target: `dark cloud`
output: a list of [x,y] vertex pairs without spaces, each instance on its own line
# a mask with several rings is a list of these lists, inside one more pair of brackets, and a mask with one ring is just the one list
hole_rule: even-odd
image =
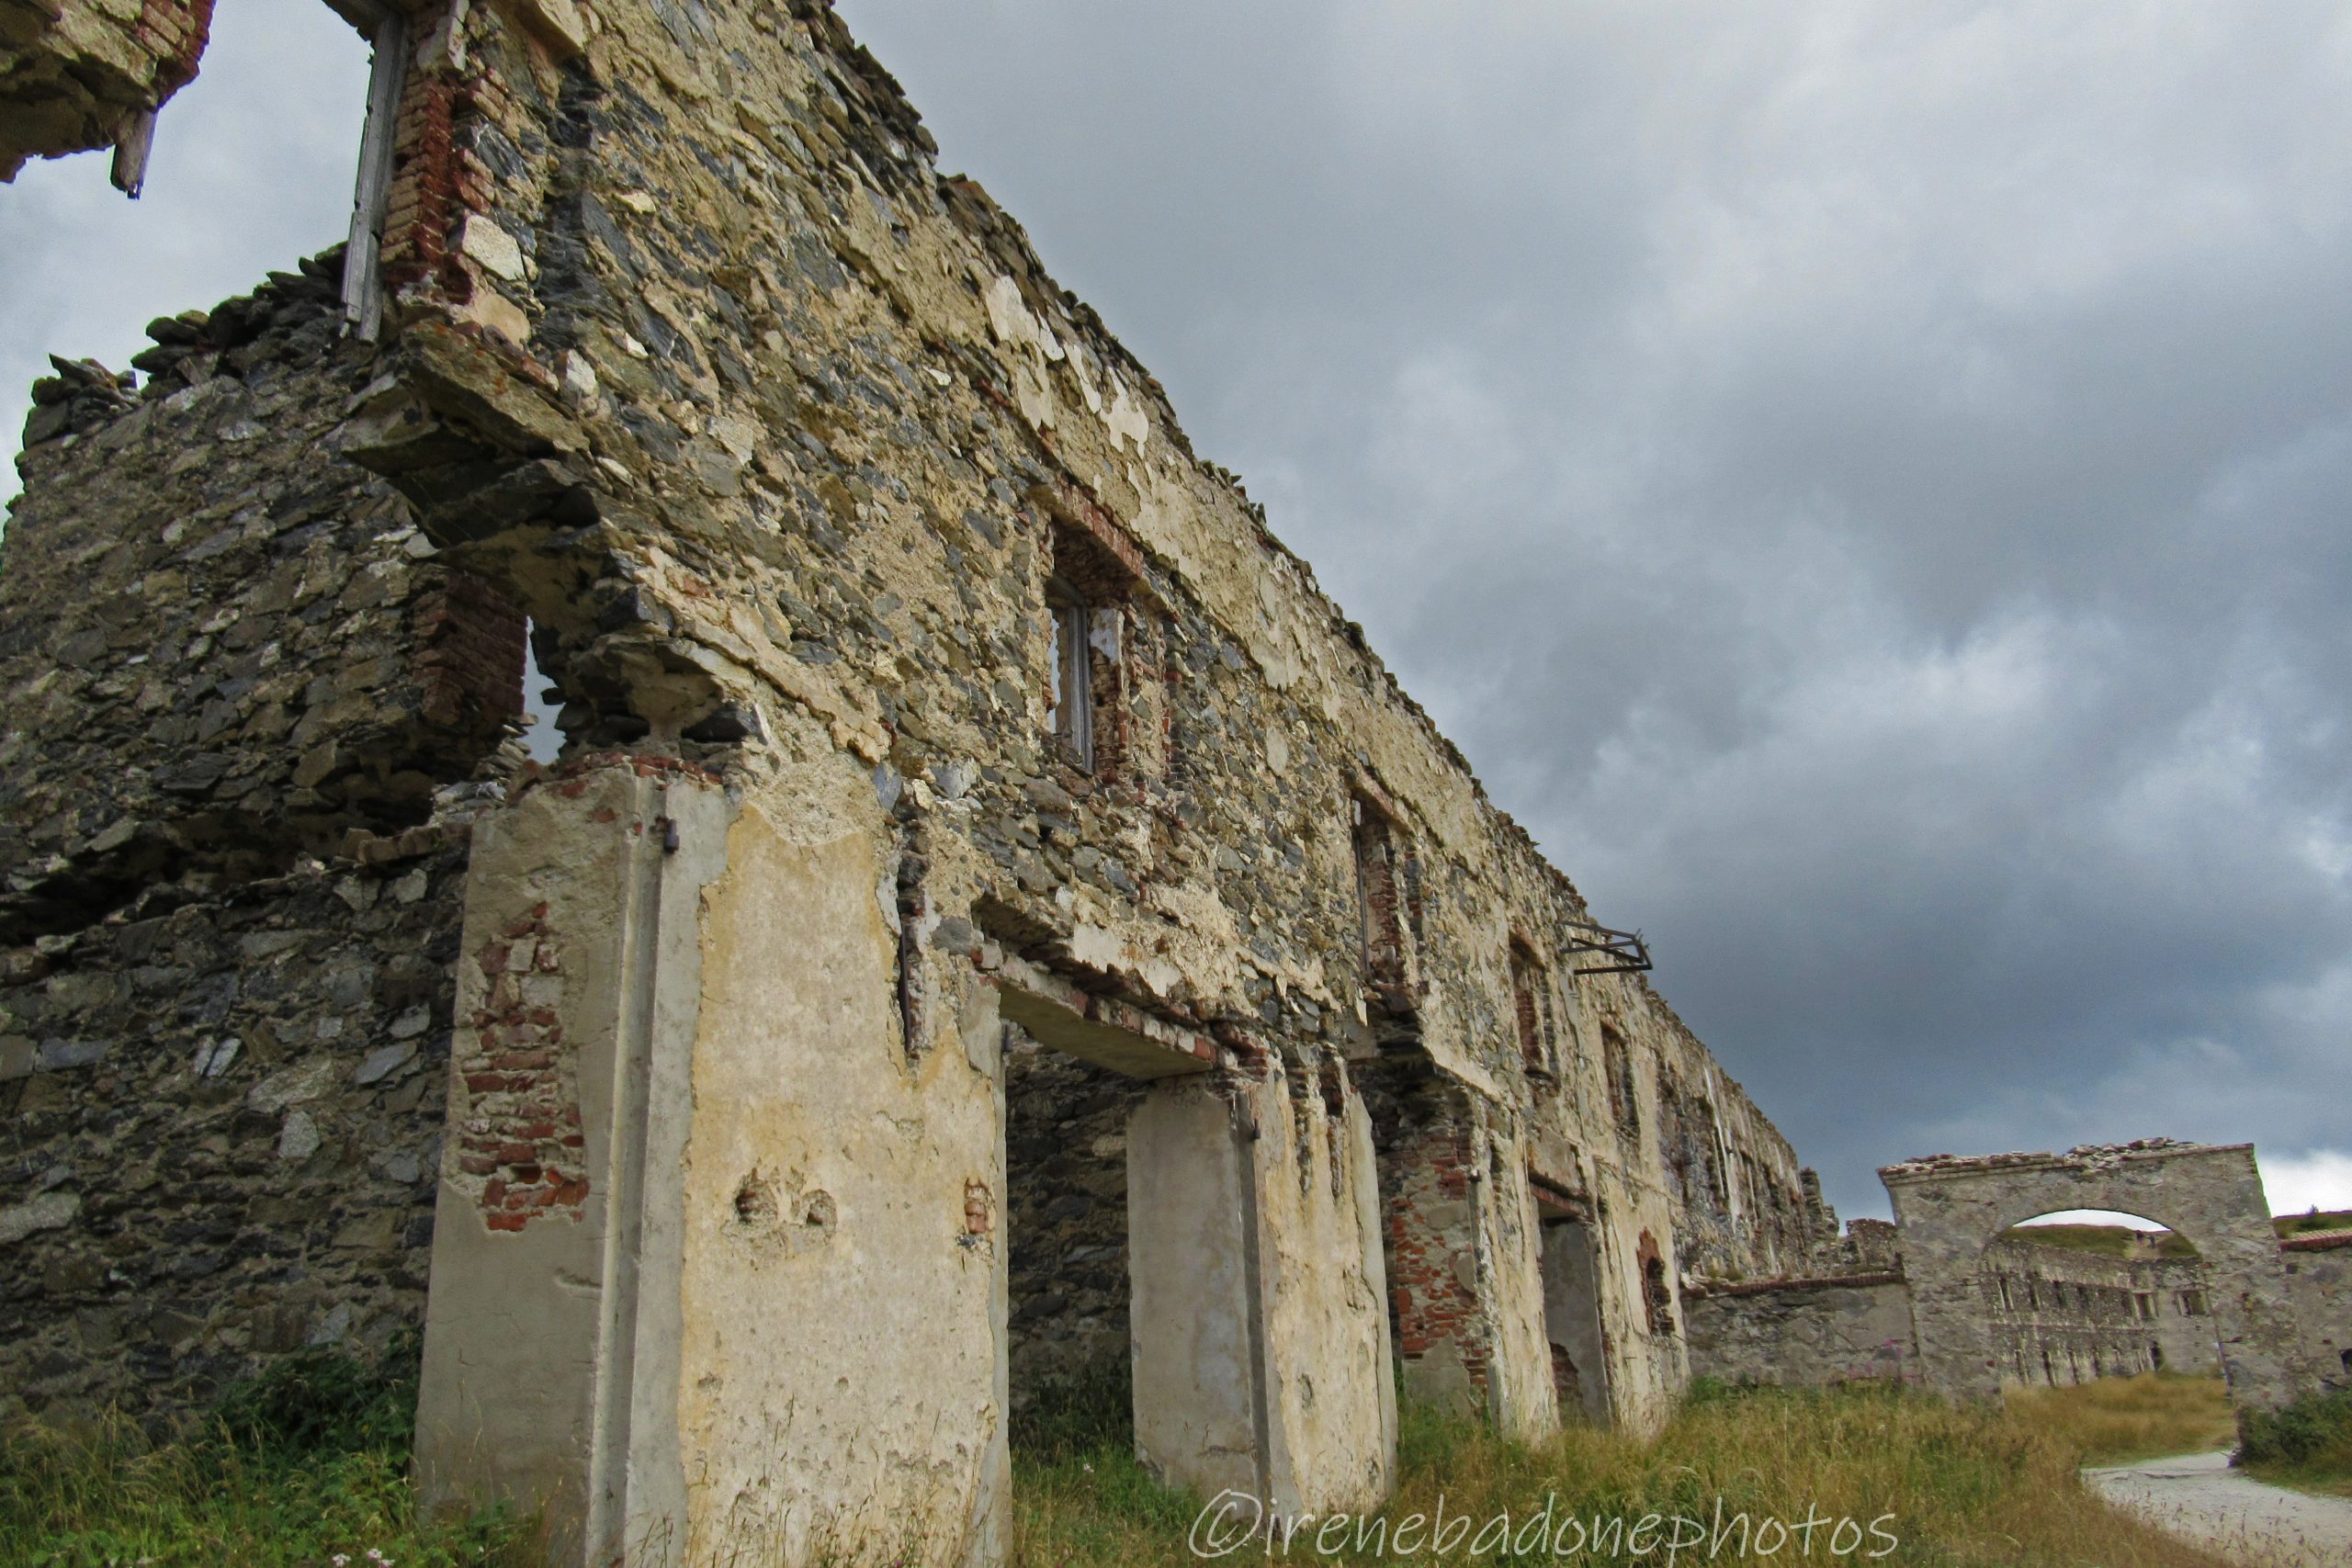
[[[1612,921],[1649,931],[1665,990],[1856,1211],[1882,1207],[1871,1168],[1901,1156],[2149,1135],[2256,1139],[2308,1201],[2352,1180],[2340,1107],[2352,1098],[2352,757],[2344,610],[2352,594],[2352,25],[2338,6],[1824,5],[1803,11],[1507,1],[842,0],[842,10],[925,111],[944,152],[1027,225],[1043,256],[1164,378],[1199,448],[1235,469],[1488,780]],[[47,347],[127,355],[146,316],[229,294],[341,229],[365,53],[312,0],[250,0],[225,12],[207,75],[166,113],[150,199],[123,207],[96,158],[34,172],[0,194],[0,376],[19,385]],[[253,158],[298,155],[308,171],[256,181]]]

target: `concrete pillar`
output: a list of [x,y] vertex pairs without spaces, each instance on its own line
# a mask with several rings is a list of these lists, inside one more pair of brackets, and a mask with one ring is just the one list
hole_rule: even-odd
[[1211,1497],[1228,1489],[1248,1494],[1282,1517],[1375,1506],[1393,1487],[1396,1418],[1370,1122],[1336,1063],[1310,1080],[1277,1067],[1266,1079],[1184,1077],[1156,1084],[1129,1125],[1129,1246],[1136,1450],[1157,1475]]
[[865,1561],[980,1565],[1002,1557],[1009,1469],[1002,1427],[1001,1162],[995,995],[950,965],[933,965],[902,988],[899,967],[930,960],[900,943],[882,894],[899,848],[861,772],[812,770],[772,805],[641,760],[537,787],[479,825],[469,886],[451,1099],[428,1309],[416,1463],[425,1497],[546,1507],[559,1564]]
[[544,786],[476,822],[458,978],[448,1124],[437,1204],[417,1443],[418,1477],[426,1501],[504,1499],[547,1512],[558,1562],[607,1563],[626,1538],[677,1529],[684,1486],[673,1427],[658,1407],[675,1395],[675,1331],[661,1284],[675,1280],[685,1081],[698,984],[698,898],[723,866],[729,808],[722,792],[684,778],[645,777],[624,766]]

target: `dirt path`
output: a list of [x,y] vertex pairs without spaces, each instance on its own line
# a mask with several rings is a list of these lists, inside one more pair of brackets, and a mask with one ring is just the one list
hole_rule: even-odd
[[2229,1469],[2226,1450],[2084,1472],[2086,1483],[2102,1496],[2172,1533],[2212,1548],[2249,1568],[2352,1568],[2352,1500],[2319,1497],[2265,1484]]

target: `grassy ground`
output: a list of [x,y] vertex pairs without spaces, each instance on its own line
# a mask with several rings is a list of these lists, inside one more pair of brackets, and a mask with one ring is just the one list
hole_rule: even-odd
[[[2217,1560],[2143,1529],[2087,1497],[2075,1475],[2091,1428],[2038,1412],[1961,1409],[1929,1396],[1877,1389],[1787,1393],[1701,1388],[1658,1438],[1644,1442],[1578,1429],[1533,1446],[1503,1441],[1481,1427],[1408,1408],[1400,1448],[1400,1494],[1380,1515],[1324,1538],[1341,1550],[1319,1554],[1312,1529],[1294,1534],[1285,1556],[1345,1562],[1386,1561],[1681,1562],[1873,1562],[1972,1568],[2222,1568]],[[373,1369],[322,1356],[239,1392],[209,1426],[175,1443],[151,1445],[120,1425],[74,1442],[17,1438],[0,1445],[0,1564],[328,1566],[341,1553],[356,1568],[389,1560],[399,1568],[524,1568],[528,1528],[497,1517],[436,1526],[421,1521],[405,1477],[412,1376],[399,1360]],[[1014,1568],[1143,1568],[1199,1562],[1188,1541],[1262,1562],[1268,1547],[1237,1541],[1237,1514],[1196,1536],[1197,1501],[1155,1484],[1131,1457],[1121,1389],[1103,1388],[1025,1411],[1017,1421]],[[1507,1514],[1518,1553],[1498,1549],[1493,1520]],[[1711,1558],[1705,1536],[1725,1530]]]
[[2352,1496],[2352,1390],[2311,1396],[2278,1413],[2249,1413],[2242,1421],[2239,1462],[2247,1472],[2265,1481],[2327,1495]]
[[[2220,1560],[2148,1530],[2086,1495],[2075,1473],[2082,1454],[2075,1438],[2017,1413],[1962,1409],[1922,1394],[1860,1389],[1813,1393],[1702,1391],[1655,1441],[1639,1442],[1579,1429],[1534,1446],[1504,1442],[1484,1429],[1415,1409],[1406,1413],[1400,1495],[1382,1512],[1391,1547],[1385,1557],[1358,1541],[1357,1527],[1334,1528],[1327,1562],[1366,1562],[1400,1558],[1396,1531],[1419,1514],[1424,1536],[1442,1497],[1446,1520],[1466,1519],[1448,1556],[1460,1562],[1766,1562],[1808,1558],[1804,1539],[1778,1536],[1810,1516],[1829,1520],[1812,1533],[1810,1561],[1866,1561],[1963,1568],[2218,1568]],[[1016,1454],[1016,1568],[1119,1568],[1197,1562],[1186,1544],[1197,1514],[1193,1501],[1155,1487],[1136,1464],[1113,1421],[1088,1439],[1073,1426],[1057,1450]],[[1471,1550],[1494,1518],[1508,1512],[1515,1538],[1550,1500],[1555,1534],[1517,1555]],[[1591,1520],[1619,1518],[1629,1533],[1648,1515],[1702,1521],[1688,1529],[1660,1521],[1645,1540],[1591,1543]],[[1726,1524],[1747,1514],[1751,1527],[1744,1556],[1736,1525],[1711,1560],[1707,1542],[1690,1538],[1716,1528],[1718,1498]],[[1314,1534],[1299,1530],[1285,1555],[1303,1560],[1317,1556]],[[1580,1554],[1563,1520],[1583,1520],[1588,1538]],[[1262,1542],[1232,1557],[1264,1560]]]
[[2103,1465],[2233,1447],[2238,1435],[2225,1384],[2222,1379],[2146,1373],[2130,1378],[2109,1378],[2073,1387],[2012,1389],[2006,1396],[2007,1410],[2038,1429],[2081,1450],[2086,1464]]
[[312,1354],[282,1360],[267,1378],[235,1390],[212,1419],[172,1441],[153,1442],[134,1425],[116,1419],[73,1437],[17,1434],[0,1439],[0,1564],[90,1568],[202,1568],[329,1565],[343,1556],[356,1568],[389,1562],[400,1568],[525,1568],[525,1529],[497,1517],[434,1525],[421,1519],[408,1479],[409,1429],[415,1396],[413,1348],[403,1348],[375,1366],[336,1355]]

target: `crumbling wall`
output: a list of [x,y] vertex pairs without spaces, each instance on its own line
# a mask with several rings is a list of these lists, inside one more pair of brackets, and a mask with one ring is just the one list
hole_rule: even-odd
[[1732,1382],[1819,1386],[1853,1382],[1916,1382],[1921,1380],[1906,1287],[1898,1276],[1881,1274],[1715,1284],[1687,1295],[1691,1373]]
[[22,942],[84,925],[163,882],[208,888],[289,871],[299,856],[336,854],[349,832],[392,832],[427,820],[437,786],[467,778],[522,708],[523,620],[484,584],[444,566],[392,487],[337,458],[347,407],[378,373],[375,354],[341,335],[339,250],[213,310],[155,321],[141,389],[89,362],[58,361],[58,374],[36,385],[0,580],[0,686],[10,715],[0,761],[11,787],[0,818],[0,942]]
[[[102,844],[117,818],[214,879],[275,874],[301,849],[417,820],[496,728],[452,739],[419,626],[488,604],[528,613],[564,702],[566,763],[480,824],[459,968],[419,1452],[428,1489],[544,1500],[584,1550],[735,1539],[805,1559],[885,1515],[921,1557],[985,1560],[1002,1540],[1009,1284],[1002,1010],[1044,1043],[1159,1087],[1172,1183],[1143,1183],[1129,1126],[1130,1241],[1138,1192],[1193,1206],[1149,1214],[1162,1259],[1224,1235],[1213,1271],[1155,1276],[1216,1315],[1132,1333],[1179,1480],[1236,1471],[1303,1506],[1362,1506],[1386,1483],[1388,1280],[1400,1341],[1515,1432],[1555,1418],[1537,1193],[1587,1205],[1614,1414],[1655,1421],[1685,1378],[1683,1276],[1787,1267],[1819,1226],[1788,1146],[1639,976],[1582,975],[1590,911],[1473,776],[1228,475],[1193,455],[1155,381],[1040,267],[1018,228],[970,181],[940,178],[913,110],[824,6],[514,4],[421,15],[384,233],[389,341],[376,356],[322,335],[300,405],[242,427],[276,360],[116,416],[98,380],[69,400],[59,468],[28,467],[26,508],[67,536],[168,536],[150,491],[214,522],[200,547],[256,566],[295,516],[328,523],[338,571],[271,568],[289,597],[244,611],[250,570],[187,592],[239,609],[236,653],[267,649],[216,734],[163,737],[203,808],[138,777],[85,802],[57,782],[18,827],[26,920],[82,921],[155,874]],[[132,690],[127,625],[99,688],[58,694],[20,759],[61,781],[131,748],[119,734],[78,753],[70,702]],[[313,581],[361,597],[316,613],[324,644],[264,627],[314,614]],[[208,724],[195,670],[162,689]],[[1232,1200],[1204,1214],[1187,1158]],[[1180,1348],[1224,1346],[1217,1386]]]
[[2125,1145],[2079,1147],[2061,1155],[2023,1153],[1974,1157],[1934,1156],[1884,1168],[1880,1173],[1894,1201],[1924,1368],[1930,1384],[1954,1393],[1990,1397],[2013,1370],[1984,1303],[1984,1252],[2007,1228],[2037,1215],[2075,1210],[2099,1210],[2140,1215],[2164,1225],[2193,1247],[2203,1265],[2222,1357],[2234,1400],[2259,1407],[2287,1403],[2315,1385],[2322,1368],[2299,1325],[2251,1145],[2199,1145],[2157,1139]]
[[102,4],[96,0],[0,0],[0,181],[11,180],[28,158],[56,156],[114,144],[138,115],[156,108],[195,76],[209,33],[213,0],[141,0],[136,4]]
[[2352,1386],[2352,1232],[2337,1231],[2293,1235],[2283,1242],[2281,1249],[2296,1314],[2305,1337],[2307,1355],[2322,1377],[2336,1387]]
[[341,337],[336,253],[212,310],[154,322],[138,380],[71,361],[38,388],[0,573],[0,681],[10,719],[0,755],[11,784],[0,811],[0,940],[7,948],[0,1015],[0,1106],[7,1114],[0,1295],[11,1314],[0,1370],[27,1409],[184,1410],[274,1352],[313,1342],[381,1343],[422,1319],[468,813],[498,786],[477,783],[520,704],[523,624],[492,592],[440,563],[390,487],[334,457],[344,410],[376,373],[372,353]]

